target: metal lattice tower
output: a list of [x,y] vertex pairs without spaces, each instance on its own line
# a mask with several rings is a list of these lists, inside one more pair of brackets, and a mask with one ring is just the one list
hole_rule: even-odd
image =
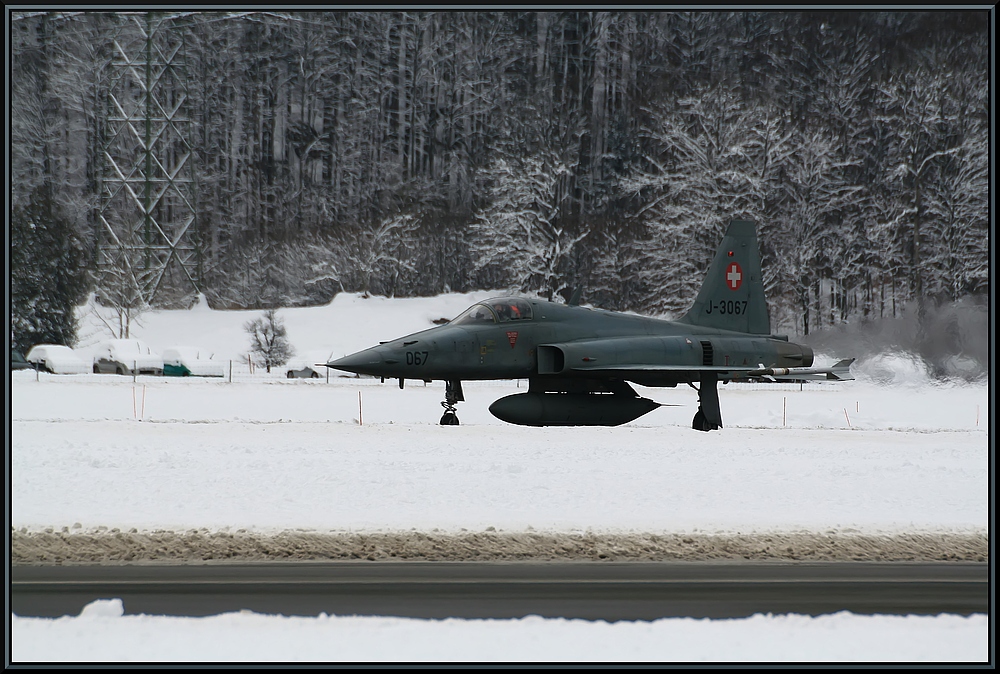
[[106,107],[103,122],[102,167],[99,186],[100,200],[96,234],[98,285],[105,298],[120,306],[136,308],[154,304],[166,288],[186,294],[200,288],[200,261],[196,222],[191,120],[187,113],[188,83],[184,53],[185,27],[168,15],[152,13],[117,14],[118,23],[110,40],[111,55],[105,67],[104,86]]

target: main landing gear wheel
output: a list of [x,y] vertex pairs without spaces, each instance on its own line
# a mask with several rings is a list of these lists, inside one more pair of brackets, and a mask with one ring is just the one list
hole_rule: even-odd
[[698,391],[699,406],[692,422],[692,428],[699,431],[710,431],[722,428],[722,422],[717,385],[717,375],[712,372],[702,372],[700,378],[700,386],[696,387],[689,382],[690,386]]
[[700,406],[693,419],[692,426],[693,429],[701,431],[706,431],[717,430],[719,427],[709,422]]
[[461,387],[461,383],[458,379],[453,381],[449,380],[446,383],[446,399],[441,404],[445,411],[440,421],[440,425],[459,425],[459,420],[456,414],[456,407],[457,403],[464,400],[464,395]]

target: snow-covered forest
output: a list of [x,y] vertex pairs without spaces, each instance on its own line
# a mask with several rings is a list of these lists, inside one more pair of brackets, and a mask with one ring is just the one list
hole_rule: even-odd
[[[256,12],[232,13],[11,13],[10,24],[11,241],[30,248],[11,269],[14,306],[42,297],[52,267],[74,270],[79,282],[62,282],[63,294],[96,290],[105,301],[133,302],[107,264],[114,190],[132,190],[166,238],[190,241],[192,265],[169,264],[152,303],[181,306],[201,289],[215,308],[260,308],[324,303],[341,290],[400,296],[504,288],[553,297],[580,286],[585,301],[604,308],[671,315],[688,308],[727,222],[736,216],[757,221],[774,329],[803,334],[848,321],[892,317],[989,292],[989,12],[910,12]],[[170,121],[155,129],[120,103],[151,82],[156,67],[159,114]],[[174,139],[127,177],[113,175],[128,147],[156,137]],[[181,195],[172,201],[157,192],[169,182]],[[119,257],[120,267],[135,271],[144,263]],[[130,47],[138,34],[152,35],[141,49]],[[132,76],[114,75],[127,57]],[[41,246],[36,225],[49,232]]]

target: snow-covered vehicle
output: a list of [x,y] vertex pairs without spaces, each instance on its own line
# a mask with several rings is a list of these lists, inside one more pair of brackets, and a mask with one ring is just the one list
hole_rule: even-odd
[[224,366],[221,362],[212,360],[212,354],[198,347],[182,346],[178,346],[165,349],[162,353],[163,363],[163,374],[169,376],[192,376],[221,377],[225,376]]
[[124,375],[141,374],[148,374],[159,375],[163,374],[164,363],[162,357],[156,353],[146,344],[140,340],[134,339],[116,339],[104,342],[96,349],[93,364],[93,372],[98,373],[111,373]]
[[13,349],[10,350],[10,370],[32,369],[33,365],[28,361],[25,358],[21,352]]
[[286,375],[288,379],[297,378],[303,378],[318,379],[327,377],[327,369],[325,364],[330,361],[331,353],[324,351],[311,351],[303,356],[290,360],[286,365]]
[[41,344],[33,347],[25,358],[39,369],[48,372],[58,374],[84,374],[90,371],[90,365],[69,347],[63,345]]

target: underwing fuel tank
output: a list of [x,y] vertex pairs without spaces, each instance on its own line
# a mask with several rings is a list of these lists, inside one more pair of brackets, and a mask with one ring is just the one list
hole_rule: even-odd
[[645,398],[611,394],[587,393],[535,393],[529,392],[504,397],[494,402],[489,409],[495,417],[509,423],[528,426],[617,426],[631,421],[658,408],[660,404]]

